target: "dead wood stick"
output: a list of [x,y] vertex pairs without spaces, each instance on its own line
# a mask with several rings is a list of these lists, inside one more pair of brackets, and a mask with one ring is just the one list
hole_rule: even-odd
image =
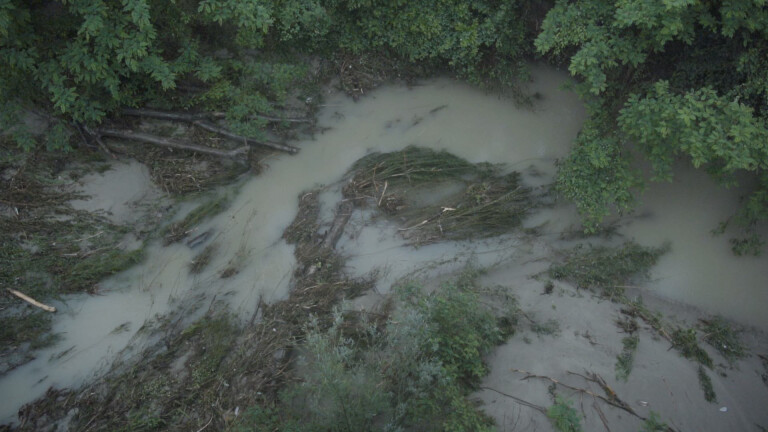
[[174,140],[144,133],[135,132],[110,129],[98,129],[93,132],[98,135],[140,141],[161,146],[183,150],[193,151],[205,154],[228,158],[235,158],[240,155],[248,152],[248,146],[243,146],[233,150],[222,150],[191,144],[182,143]]
[[511,395],[489,387],[481,386],[480,389],[492,391],[511,399],[520,404],[534,409],[546,415],[547,409],[543,407],[524,400],[515,396]]
[[23,300],[32,305],[49,312],[56,312],[56,308],[39,302],[36,300],[16,290],[8,289],[9,292],[15,296]]
[[569,385],[553,378],[546,376],[533,374],[523,370],[513,368],[512,371],[527,375],[521,379],[526,380],[530,378],[534,378],[547,380],[557,385],[592,396],[600,399],[612,406],[619,408],[645,421],[645,418],[636,413],[632,408],[618,398],[612,399],[595,393],[590,390]]
[[354,207],[354,201],[348,200],[340,203],[337,208],[335,217],[330,228],[323,241],[322,247],[328,249],[333,249],[343,233],[344,229],[350,218]]
[[191,123],[201,128],[225,137],[240,142],[244,142],[253,145],[257,145],[274,149],[293,154],[297,153],[299,149],[295,147],[278,143],[267,141],[260,141],[233,133],[226,129],[216,126],[211,123],[204,120],[197,120]]
[[388,185],[388,181],[385,181],[383,191],[377,205],[379,207],[381,207],[381,204],[386,192]]
[[[536,375],[523,370],[513,368],[512,371],[527,375],[521,379],[525,380],[531,378],[535,378],[547,380],[557,385],[592,396],[605,402],[610,405],[623,410],[644,421],[648,419],[638,414],[612,390],[601,376],[595,373],[588,373],[588,376],[569,371],[567,373],[581,377],[588,381],[597,383],[610,398],[595,393],[590,390],[569,385],[550,377],[541,375]],[[671,426],[667,426],[666,432],[679,432]]]
[[[272,116],[260,114],[253,114],[248,117],[265,120],[269,122],[273,122],[277,123],[281,122],[294,123],[313,123],[313,119],[304,117],[286,117]],[[212,112],[208,113],[210,117],[217,118],[222,118],[226,116],[226,113],[220,112]]]
[[103,152],[109,156],[113,159],[118,159],[107,147],[98,135],[93,134],[88,127],[84,126],[79,123],[74,123],[81,137],[86,145],[89,145],[85,133],[86,133],[94,139],[97,143]]
[[130,116],[154,118],[158,119],[175,121],[192,122],[197,120],[206,118],[205,114],[196,114],[186,113],[170,112],[146,109],[121,109],[121,114]]
[[[124,115],[142,117],[146,117],[169,120],[192,122],[196,120],[211,118],[222,118],[226,117],[226,113],[222,112],[207,112],[194,114],[190,113],[182,113],[145,109],[124,109],[120,112]],[[308,123],[312,123],[314,119],[303,117],[288,117],[272,116],[260,114],[253,114],[247,117],[265,120],[269,122]]]
[[596,398],[593,397],[593,407],[597,412],[600,419],[606,429],[607,432],[611,432],[611,430],[609,426],[606,418],[605,415],[599,405]]
[[261,141],[236,134],[224,128],[215,125],[205,120],[210,116],[207,114],[198,114],[178,113],[152,110],[138,109],[125,109],[121,111],[125,115],[148,117],[166,120],[188,122],[203,129],[220,135],[238,142],[244,142],[248,144],[262,146],[286,152],[293,154],[298,152],[298,148],[291,146],[268,141]]

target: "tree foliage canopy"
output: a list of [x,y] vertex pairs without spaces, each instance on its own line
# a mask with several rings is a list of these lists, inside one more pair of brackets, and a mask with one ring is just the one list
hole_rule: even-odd
[[[692,0],[590,0],[564,1],[560,0],[547,14],[535,43],[537,50],[567,63],[570,71],[577,81],[575,88],[588,104],[590,116],[570,156],[562,162],[558,183],[565,195],[575,201],[590,228],[594,228],[611,210],[631,208],[636,193],[645,183],[639,172],[631,169],[633,155],[638,154],[651,163],[653,180],[672,179],[674,162],[682,157],[704,169],[725,185],[734,185],[738,174],[749,171],[759,178],[759,184],[743,210],[736,218],[747,228],[768,217],[768,203],[765,199],[768,188],[768,67],[768,8],[764,0],[736,0],[714,1]],[[736,247],[757,242],[737,241]]]
[[[256,134],[263,125],[247,119],[249,114],[270,112],[271,103],[286,97],[290,84],[306,70],[300,63],[284,61],[288,54],[330,54],[341,51],[356,53],[376,52],[409,61],[427,61],[453,68],[462,75],[480,81],[480,76],[511,80],[521,71],[524,33],[517,6],[498,0],[474,2],[435,0],[413,2],[364,0],[119,0],[0,0],[0,100],[3,104],[1,126],[6,129],[19,123],[19,116],[25,108],[38,107],[56,119],[46,142],[50,149],[66,148],[70,124],[96,125],[123,107],[137,107],[149,104],[178,108],[198,106],[226,110],[231,128],[243,133]],[[17,126],[12,137],[25,149],[35,146],[29,131]],[[192,94],[179,87],[199,89]]]

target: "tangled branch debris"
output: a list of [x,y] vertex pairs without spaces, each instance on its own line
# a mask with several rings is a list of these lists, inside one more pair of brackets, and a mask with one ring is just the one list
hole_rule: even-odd
[[[522,370],[513,368],[512,371],[525,375],[521,380],[527,380],[533,378],[549,381],[555,385],[563,387],[598,399],[613,407],[618,408],[644,421],[648,419],[639,414],[627,403],[619,397],[616,393],[605,381],[599,374],[589,372],[585,375],[569,371],[568,374],[578,376],[589,382],[595,383],[602,389],[604,394],[599,394],[587,389],[568,384],[554,378],[548,376],[535,374]],[[667,432],[676,432],[676,429],[668,426]]]
[[[401,151],[389,153],[374,153],[359,160],[350,170],[348,183],[343,190],[344,197],[360,205],[369,203],[377,207],[390,216],[396,216],[401,225],[400,234],[413,245],[422,245],[444,240],[458,240],[496,236],[517,227],[533,205],[531,190],[522,185],[519,174],[515,172],[503,174],[500,167],[487,164],[472,164],[449,153],[411,146]],[[430,205],[422,205],[413,196],[434,186],[458,185],[461,190]]]
[[[188,325],[182,325],[184,310],[163,319],[151,338],[154,342],[131,360],[115,363],[112,371],[99,381],[77,390],[50,392],[43,398],[21,408],[19,431],[39,430],[75,410],[69,425],[72,430],[136,430],[159,429],[175,431],[204,430],[226,430],[238,422],[238,414],[247,407],[274,404],[286,381],[294,379],[288,373],[294,350],[305,334],[305,326],[311,315],[319,316],[321,325],[341,299],[354,297],[371,286],[373,278],[350,278],[343,273],[343,260],[331,249],[318,247],[323,238],[316,230],[306,229],[292,237],[288,231],[286,237],[297,243],[296,254],[300,264],[293,276],[291,293],[288,299],[272,304],[260,303],[249,323],[245,324],[228,313],[223,303],[211,302],[212,306],[203,318]],[[317,227],[316,194],[310,193],[300,200],[301,209],[292,226]],[[194,215],[185,227],[193,226],[205,212]],[[212,200],[205,208],[217,207],[218,200]],[[190,230],[181,226],[177,231],[182,233]]]
[[[121,112],[126,115],[152,118],[175,121],[180,121],[190,123],[195,126],[213,133],[220,135],[238,143],[244,143],[248,145],[256,145],[293,154],[297,153],[299,149],[295,147],[279,143],[268,141],[263,141],[248,137],[236,134],[225,128],[216,125],[207,120],[208,114],[197,114],[179,113],[141,109],[126,109]],[[290,118],[294,122],[304,121],[307,119],[302,119]],[[267,120],[276,118],[269,117]],[[164,145],[158,142],[157,144]]]

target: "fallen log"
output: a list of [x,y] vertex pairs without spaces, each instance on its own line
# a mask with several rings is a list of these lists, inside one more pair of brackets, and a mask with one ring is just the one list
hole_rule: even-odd
[[[161,111],[157,110],[141,109],[124,109],[120,112],[124,115],[155,118],[170,120],[191,122],[197,120],[214,118],[219,119],[227,117],[225,112],[207,112],[194,114],[190,113],[182,113]],[[311,124],[314,120],[310,118],[302,117],[287,117],[273,116],[258,114],[252,114],[247,117],[259,119],[274,123],[286,122],[289,123],[304,123]]]
[[139,117],[146,117],[165,120],[189,122],[193,122],[207,117],[203,114],[179,113],[145,109],[124,109],[120,111],[124,115]]
[[242,142],[253,145],[257,145],[274,149],[293,154],[297,153],[299,149],[295,147],[278,143],[267,141],[261,141],[235,134],[223,128],[216,126],[211,123],[204,120],[197,120],[191,123],[201,128],[236,141]]
[[[280,123],[284,122],[289,123],[305,123],[309,124],[314,123],[314,119],[303,117],[285,117],[271,116],[259,114],[253,114],[249,116],[250,118],[259,119],[274,123]],[[212,112],[207,115],[214,118],[224,118],[227,114],[223,112]]]
[[207,113],[198,114],[180,113],[141,109],[125,109],[121,111],[125,115],[154,118],[164,120],[188,122],[203,129],[225,137],[234,141],[271,148],[277,150],[293,154],[297,153],[299,149],[295,147],[270,141],[262,141],[236,134],[224,128],[215,125],[206,120],[210,116],[215,116],[220,113],[205,114]]
[[334,249],[337,243],[344,231],[345,227],[349,220],[353,211],[354,203],[352,200],[344,200],[338,204],[335,217],[329,230],[322,242],[322,247],[328,249]]
[[538,411],[545,415],[547,414],[547,409],[541,406],[537,405],[515,396],[511,395],[490,387],[482,386],[479,389],[492,391],[508,398],[509,398],[522,405],[529,407]]
[[42,303],[16,290],[8,289],[10,293],[19,298],[32,305],[49,312],[56,312],[56,308]]
[[183,150],[194,151],[200,153],[229,158],[236,158],[241,155],[246,154],[249,150],[249,146],[243,146],[233,150],[223,150],[191,144],[182,143],[171,139],[149,134],[129,131],[110,129],[97,129],[92,132],[99,136],[107,136],[117,138],[140,141],[142,142]]

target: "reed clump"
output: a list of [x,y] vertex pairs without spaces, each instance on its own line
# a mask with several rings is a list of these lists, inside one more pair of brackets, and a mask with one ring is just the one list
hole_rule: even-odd
[[647,276],[649,271],[656,263],[661,256],[669,250],[669,245],[658,247],[644,247],[634,242],[629,241],[618,247],[579,245],[565,252],[565,257],[562,263],[552,265],[548,271],[548,275],[554,279],[565,280],[575,283],[578,288],[599,290],[603,296],[614,298],[622,296],[626,285],[632,278]]

